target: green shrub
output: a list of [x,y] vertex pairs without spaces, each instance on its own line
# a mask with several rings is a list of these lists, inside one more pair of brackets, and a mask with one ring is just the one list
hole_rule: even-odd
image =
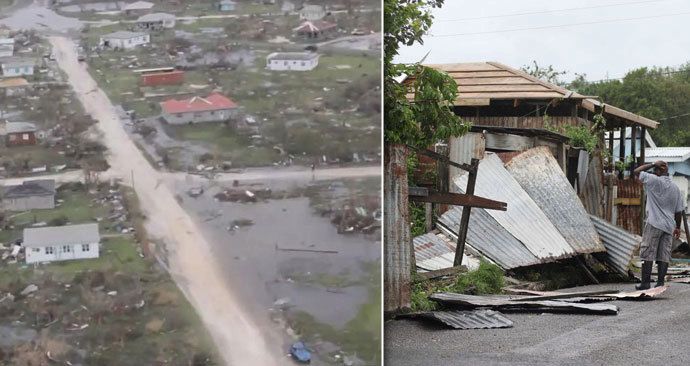
[[476,295],[489,294],[496,294],[501,292],[504,285],[504,275],[502,270],[496,265],[483,260],[482,260],[478,268],[465,274],[460,275],[455,283],[449,290],[456,292]]

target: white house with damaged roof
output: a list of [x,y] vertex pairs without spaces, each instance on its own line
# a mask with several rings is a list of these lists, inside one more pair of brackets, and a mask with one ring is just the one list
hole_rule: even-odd
[[101,36],[100,41],[100,46],[107,48],[126,49],[130,49],[150,43],[150,35],[146,33],[125,31],[119,31]]
[[98,224],[93,223],[85,224],[52,227],[32,228],[25,228],[23,234],[23,244],[25,251],[26,263],[38,263],[79,259],[98,258],[100,237],[98,229]]
[[153,13],[144,15],[138,18],[136,22],[136,28],[140,30],[160,30],[165,29],[174,28],[176,22],[176,18],[174,15],[166,13]]
[[8,185],[3,187],[0,191],[0,207],[6,211],[24,211],[36,209],[53,209],[55,206],[55,196],[56,192],[54,179],[48,180],[39,180],[25,181],[21,184],[17,185]]
[[15,42],[13,38],[0,38],[0,57],[10,57],[14,55],[14,44]]
[[7,57],[0,60],[1,63],[0,66],[2,70],[3,77],[18,77],[22,76],[33,75],[36,63],[35,60],[29,58],[15,57]]
[[310,52],[278,52],[276,53],[272,53],[267,56],[267,69],[277,71],[284,71],[288,70],[293,71],[307,71],[312,70],[318,66],[319,54]]

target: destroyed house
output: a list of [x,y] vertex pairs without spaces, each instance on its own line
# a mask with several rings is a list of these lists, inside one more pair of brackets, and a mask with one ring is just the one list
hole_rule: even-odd
[[305,52],[278,52],[276,53],[272,53],[267,56],[267,69],[277,71],[295,70],[298,71],[310,71],[318,66],[319,55],[317,53]]
[[152,13],[141,16],[137,19],[135,25],[135,29],[141,31],[156,31],[165,29],[174,28],[176,22],[176,18],[174,15],[165,13]]
[[78,259],[99,258],[99,246],[100,238],[98,224],[94,223],[53,227],[31,228],[24,229],[23,236],[23,245],[25,249],[26,263],[37,263]]
[[146,33],[123,31],[119,31],[107,34],[100,37],[100,45],[101,47],[117,49],[130,49],[150,43],[150,35]]
[[165,68],[157,68],[151,69],[135,70],[134,72],[140,74],[140,85],[145,86],[179,85],[183,83],[185,72],[182,70],[178,70],[172,67]]
[[0,131],[5,137],[6,146],[11,146],[34,145],[37,143],[37,139],[36,134],[38,130],[35,124],[27,122],[6,122],[3,129]]
[[337,26],[335,23],[333,23],[321,20],[316,20],[312,21],[305,21],[298,27],[293,30],[297,35],[310,39],[322,38],[326,37],[331,34],[335,33]]
[[[465,121],[472,123],[471,132],[431,148],[455,163],[471,164],[473,158],[478,160],[474,195],[506,203],[507,211],[472,208],[470,213],[464,245],[469,254],[487,259],[506,269],[530,266],[588,254],[606,258],[620,274],[625,274],[634,251],[639,247],[643,212],[640,203],[643,195],[641,184],[627,175],[619,180],[613,159],[614,139],[619,139],[621,161],[637,150],[634,160],[638,165],[645,160],[647,130],[657,128],[657,122],[536,78],[526,73],[495,62],[428,65],[448,73],[457,82],[458,94],[452,110]],[[452,267],[464,207],[440,204],[432,214],[433,231],[415,240],[416,259],[430,270]],[[576,144],[568,136],[567,128],[591,128],[596,120],[601,124],[597,148],[591,153]],[[447,190],[463,194],[469,183],[469,173],[450,165],[446,168],[432,160],[436,164],[439,178],[446,169]],[[414,94],[411,88],[407,99],[414,100]],[[633,163],[626,170],[635,169]],[[624,237],[617,232],[628,232]],[[424,176],[423,170],[416,175]]]
[[219,11],[225,12],[230,11],[234,11],[236,8],[237,3],[231,0],[222,0],[218,2],[217,2],[216,6]]
[[24,211],[36,209],[51,209],[55,207],[55,195],[56,193],[54,180],[34,180],[32,181],[25,181],[21,184],[17,185],[9,185],[2,188],[0,199],[1,203],[0,207],[7,211]]
[[237,108],[237,103],[219,93],[214,93],[206,97],[201,97],[197,96],[184,100],[178,100],[172,99],[161,102],[162,117],[168,124],[188,124],[210,122],[224,122],[233,116]]
[[18,95],[24,95],[26,91],[30,85],[26,79],[22,78],[8,78],[4,79],[0,79],[0,93],[4,93],[4,95],[8,97]]

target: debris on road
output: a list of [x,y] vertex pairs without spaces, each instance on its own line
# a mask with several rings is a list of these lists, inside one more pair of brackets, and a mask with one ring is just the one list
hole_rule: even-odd
[[194,188],[190,188],[187,192],[188,196],[194,198],[198,197],[204,193],[204,191],[203,187],[192,187]]
[[616,315],[619,310],[617,306],[608,304],[584,304],[550,300],[536,301],[520,301],[508,296],[495,295],[491,296],[477,296],[452,293],[437,293],[429,296],[430,299],[446,306],[470,308],[484,307],[488,307],[495,310],[521,312],[540,312],[581,313],[603,315]]
[[310,363],[311,359],[311,353],[306,347],[302,341],[293,344],[290,349],[290,354],[297,362],[304,363]]
[[240,228],[254,225],[254,221],[249,219],[238,219],[230,222],[228,228],[227,226],[227,231],[234,231],[240,229]]
[[489,310],[475,310],[471,311],[451,310],[446,311],[436,311],[412,313],[399,315],[397,318],[409,318],[413,319],[418,318],[439,322],[456,329],[482,329],[505,328],[509,328],[513,327],[513,322],[497,311]]
[[283,248],[279,247],[276,243],[276,245],[275,249],[278,251],[299,252],[323,253],[326,254],[337,254],[338,252],[339,251],[333,250],[327,250],[311,249],[291,248]]

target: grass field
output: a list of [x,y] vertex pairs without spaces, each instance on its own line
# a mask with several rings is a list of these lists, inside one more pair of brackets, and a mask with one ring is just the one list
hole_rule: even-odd
[[[49,263],[35,267],[19,263],[0,263],[0,293],[15,293],[15,301],[4,306],[0,316],[0,325],[40,330],[40,338],[32,344],[20,344],[9,350],[5,347],[0,354],[0,364],[41,364],[34,360],[43,360],[47,351],[54,357],[75,364],[111,365],[156,364],[181,365],[214,365],[218,360],[212,341],[192,307],[168,275],[153,258],[146,258],[133,235],[116,235],[104,228],[114,224],[105,220],[101,222],[101,239],[100,258]],[[95,195],[84,190],[63,190],[59,196],[65,202],[54,210],[35,211],[12,218],[17,229],[36,220],[47,220],[65,215],[72,223],[88,222],[108,211],[107,204],[93,204]],[[137,212],[138,204],[132,192],[128,190],[124,192],[130,212],[128,224],[140,228],[142,215]],[[23,296],[18,293],[29,284],[37,284],[38,290],[30,296]],[[75,324],[86,328],[74,331]],[[0,235],[8,236],[8,231],[3,231]]]

